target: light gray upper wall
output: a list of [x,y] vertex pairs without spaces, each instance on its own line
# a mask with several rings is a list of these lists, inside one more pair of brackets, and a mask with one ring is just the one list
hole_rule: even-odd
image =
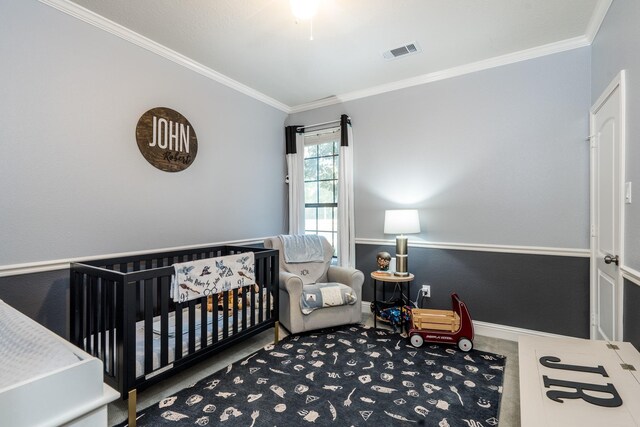
[[640,2],[629,0],[614,0],[592,45],[592,103],[596,102],[599,97],[618,73],[622,70],[626,70],[627,96],[626,172],[625,181],[632,181],[635,192],[632,205],[625,205],[625,244],[624,265],[640,271],[640,166],[640,119],[640,52]]
[[384,209],[419,208],[423,233],[409,238],[429,241],[588,249],[589,199],[589,149],[585,139],[588,134],[588,112],[590,104],[590,49],[583,48],[574,50],[314,110],[293,114],[286,121],[290,124],[312,124],[335,119],[344,112],[353,119],[355,175],[356,238],[393,238],[383,234]]
[[[0,102],[2,162],[0,185],[0,265],[169,247],[267,236],[283,232],[284,204],[283,174],[285,167],[283,125],[287,114],[36,1],[0,1]],[[198,136],[199,150],[195,161],[187,170],[172,174],[155,169],[140,155],[135,138],[136,123],[144,112],[159,105],[175,109],[188,118]]]

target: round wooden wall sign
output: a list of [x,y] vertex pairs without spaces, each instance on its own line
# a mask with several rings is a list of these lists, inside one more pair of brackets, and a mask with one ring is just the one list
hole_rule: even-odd
[[139,150],[148,162],[158,169],[169,172],[178,172],[187,168],[194,162],[198,149],[197,135],[189,122],[181,113],[169,108],[157,107],[147,111],[140,117],[136,129],[136,138]]

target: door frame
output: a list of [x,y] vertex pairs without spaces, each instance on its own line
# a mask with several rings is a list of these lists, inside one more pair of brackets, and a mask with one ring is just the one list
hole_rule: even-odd
[[589,135],[588,139],[590,146],[590,323],[590,338],[595,339],[597,307],[596,289],[597,271],[596,261],[597,251],[596,245],[595,202],[595,170],[597,151],[597,137],[595,129],[594,116],[611,96],[617,88],[620,94],[619,105],[620,116],[619,129],[620,137],[618,175],[619,193],[619,210],[618,214],[619,228],[618,240],[619,244],[619,264],[616,275],[617,285],[614,307],[616,320],[614,340],[623,341],[623,320],[624,316],[623,293],[624,287],[622,272],[624,264],[624,252],[625,244],[624,240],[625,218],[624,211],[625,199],[624,194],[625,190],[626,138],[626,75],[625,70],[621,70],[611,82],[590,109],[589,124]]

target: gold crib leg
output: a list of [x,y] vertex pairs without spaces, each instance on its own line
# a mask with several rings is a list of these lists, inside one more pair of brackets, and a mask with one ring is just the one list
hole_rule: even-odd
[[128,427],[136,427],[136,410],[137,390],[135,389],[128,392]]
[[274,340],[274,344],[277,344],[279,341],[279,321],[276,321],[275,324],[275,330],[274,335],[275,333]]

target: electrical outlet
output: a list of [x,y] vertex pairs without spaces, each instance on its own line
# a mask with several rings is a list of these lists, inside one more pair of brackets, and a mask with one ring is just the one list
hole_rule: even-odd
[[430,286],[430,285],[423,284],[421,289],[422,295],[423,296],[429,298],[431,297]]

